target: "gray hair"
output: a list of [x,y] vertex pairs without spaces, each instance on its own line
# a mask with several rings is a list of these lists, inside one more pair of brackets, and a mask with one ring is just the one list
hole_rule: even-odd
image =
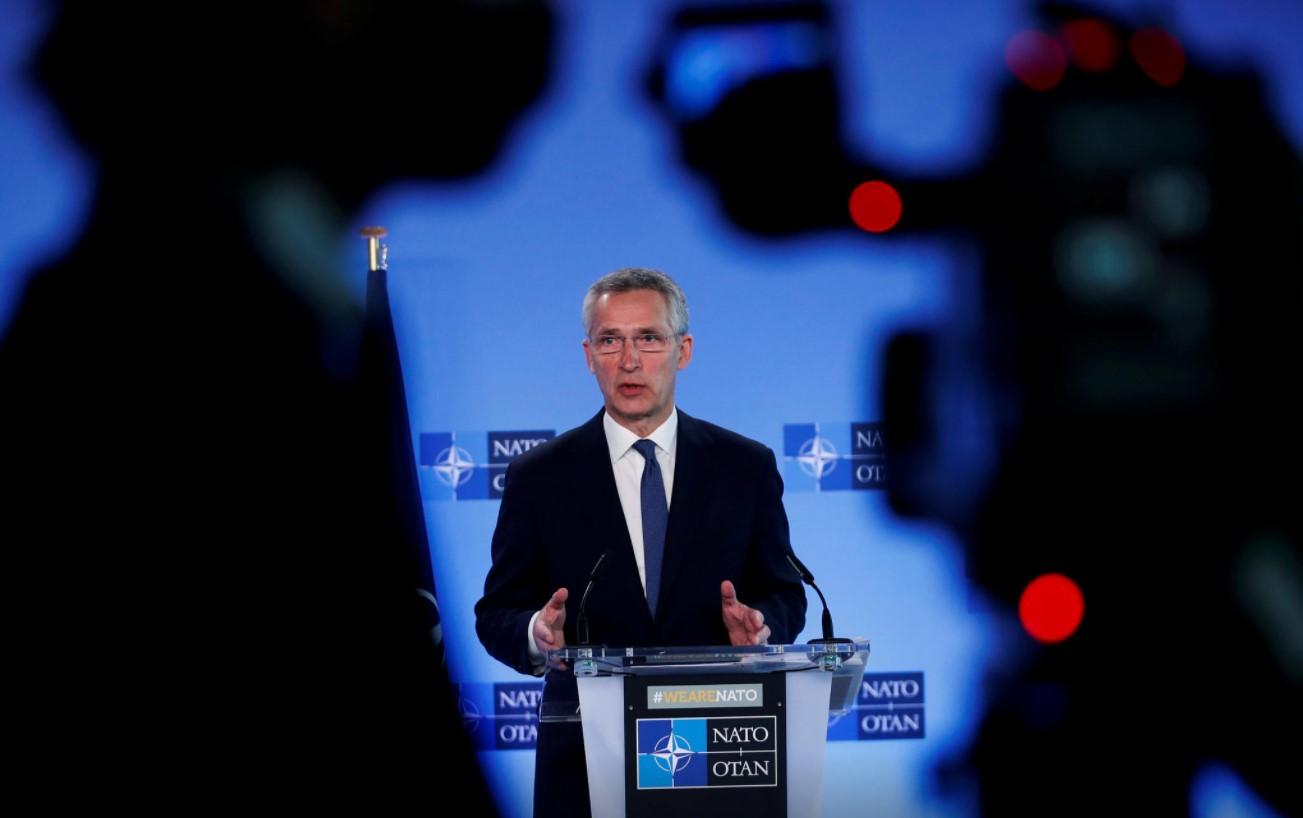
[[659,292],[666,301],[668,318],[671,330],[676,336],[688,333],[689,318],[685,295],[677,283],[665,273],[648,268],[622,268],[604,276],[590,287],[583,301],[582,316],[585,332],[591,335],[593,328],[595,304],[598,298],[606,294],[645,290]]

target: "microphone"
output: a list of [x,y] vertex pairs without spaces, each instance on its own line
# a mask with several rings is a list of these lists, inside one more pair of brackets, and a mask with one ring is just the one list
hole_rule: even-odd
[[852,644],[852,640],[847,638],[838,638],[833,636],[834,632],[832,617],[825,598],[822,592],[818,587],[812,574],[794,553],[790,546],[785,555],[803,582],[815,590],[822,604],[822,625],[823,639],[810,640],[809,644]]
[[586,602],[594,585],[598,570],[607,555],[605,551],[599,557],[591,570],[589,579],[579,604],[576,628],[578,639],[578,645],[585,646],[590,644],[589,626],[585,613]]

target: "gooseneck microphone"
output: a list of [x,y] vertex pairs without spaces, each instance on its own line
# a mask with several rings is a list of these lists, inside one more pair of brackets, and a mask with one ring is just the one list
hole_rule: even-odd
[[805,583],[815,590],[822,604],[822,628],[823,638],[809,641],[810,644],[852,644],[852,639],[835,637],[831,614],[823,593],[818,587],[812,574],[789,547],[786,553],[786,557],[801,579]]
[[578,639],[578,645],[585,646],[590,645],[590,638],[588,622],[585,613],[586,603],[594,584],[600,566],[608,554],[604,551],[598,558],[590,572],[590,576],[579,605],[576,628]]

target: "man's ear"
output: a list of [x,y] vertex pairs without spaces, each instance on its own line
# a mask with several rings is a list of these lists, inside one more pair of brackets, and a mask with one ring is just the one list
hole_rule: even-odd
[[693,336],[690,334],[684,334],[680,340],[679,359],[677,369],[682,370],[690,363],[692,357],[693,343]]
[[595,367],[589,339],[585,338],[582,343],[584,351],[586,364],[590,372],[595,374]]

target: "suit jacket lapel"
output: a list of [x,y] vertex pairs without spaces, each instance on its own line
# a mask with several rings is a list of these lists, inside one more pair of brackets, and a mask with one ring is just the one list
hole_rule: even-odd
[[[675,580],[693,546],[696,533],[700,530],[702,514],[713,479],[713,465],[710,461],[707,435],[700,423],[680,410],[674,469],[674,477],[660,588],[661,600],[673,599]],[[666,614],[670,608],[663,608]]]

